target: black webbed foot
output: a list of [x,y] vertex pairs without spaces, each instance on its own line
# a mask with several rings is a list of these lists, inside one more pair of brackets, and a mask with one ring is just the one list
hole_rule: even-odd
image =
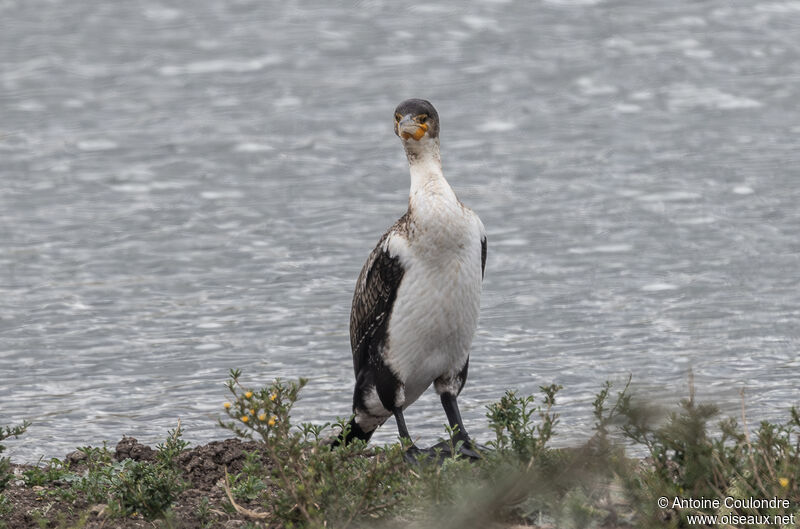
[[442,460],[448,458],[453,457],[452,448],[453,446],[457,447],[455,456],[472,460],[477,460],[483,457],[481,452],[489,449],[474,442],[467,438],[466,440],[462,439],[454,439],[454,442],[443,440],[429,449],[432,451],[440,451]]
[[406,462],[412,465],[419,465],[421,461],[430,456],[429,455],[426,450],[423,450],[412,444],[404,453],[404,458]]
[[447,443],[440,443],[430,448],[420,448],[414,445],[413,445],[405,452],[404,457],[408,463],[416,466],[425,463],[434,463],[441,465],[445,459],[450,458],[450,452],[449,447],[440,446]]

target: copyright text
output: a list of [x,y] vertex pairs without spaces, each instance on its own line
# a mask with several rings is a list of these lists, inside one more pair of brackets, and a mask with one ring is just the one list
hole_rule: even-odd
[[692,524],[717,525],[715,524],[732,525],[796,525],[795,514],[739,514],[733,511],[768,509],[788,509],[792,506],[790,500],[776,497],[768,498],[735,498],[730,496],[722,498],[685,498],[676,496],[671,498],[661,496],[657,501],[658,507],[685,510],[712,509],[718,512],[722,509],[730,509],[727,514],[699,514],[687,515],[687,523]]

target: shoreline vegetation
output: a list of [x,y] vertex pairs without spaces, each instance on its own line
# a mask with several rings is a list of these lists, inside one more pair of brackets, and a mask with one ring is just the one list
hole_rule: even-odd
[[[247,528],[519,528],[778,527],[793,527],[800,522],[800,412],[791,406],[785,423],[762,422],[752,430],[744,416],[719,420],[716,406],[696,402],[690,374],[689,396],[669,410],[648,403],[632,393],[630,382],[619,388],[606,381],[594,399],[594,434],[584,445],[565,449],[548,446],[560,423],[556,402],[561,386],[542,386],[540,396],[519,396],[512,390],[487,408],[488,425],[494,436],[479,461],[456,457],[459,447],[452,431],[445,431],[451,442],[438,456],[410,464],[403,458],[408,440],[385,446],[367,446],[360,442],[331,450],[330,441],[346,426],[347,418],[332,424],[291,423],[290,413],[306,381],[277,380],[261,388],[245,387],[239,370],[231,371],[220,425],[237,437],[190,448],[182,438],[181,421],[154,449],[125,436],[115,447],[82,447],[61,459],[55,458],[32,465],[15,465],[3,456],[3,440],[24,435],[29,423],[0,427],[0,529],[47,528]],[[643,447],[645,459],[627,457],[625,447]]]

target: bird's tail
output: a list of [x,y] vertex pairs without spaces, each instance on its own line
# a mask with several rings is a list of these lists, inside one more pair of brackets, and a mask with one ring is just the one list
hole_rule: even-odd
[[372,436],[375,430],[374,429],[368,432],[364,431],[356,422],[354,416],[345,428],[330,446],[335,447],[341,445],[347,445],[356,439],[359,439],[368,442]]

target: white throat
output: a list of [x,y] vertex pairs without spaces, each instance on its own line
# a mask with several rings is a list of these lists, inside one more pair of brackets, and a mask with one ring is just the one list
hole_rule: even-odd
[[411,181],[409,199],[410,205],[413,210],[415,205],[435,198],[436,199],[457,203],[457,197],[443,175],[438,139],[432,139],[426,136],[419,141],[411,139],[403,141],[409,164]]

